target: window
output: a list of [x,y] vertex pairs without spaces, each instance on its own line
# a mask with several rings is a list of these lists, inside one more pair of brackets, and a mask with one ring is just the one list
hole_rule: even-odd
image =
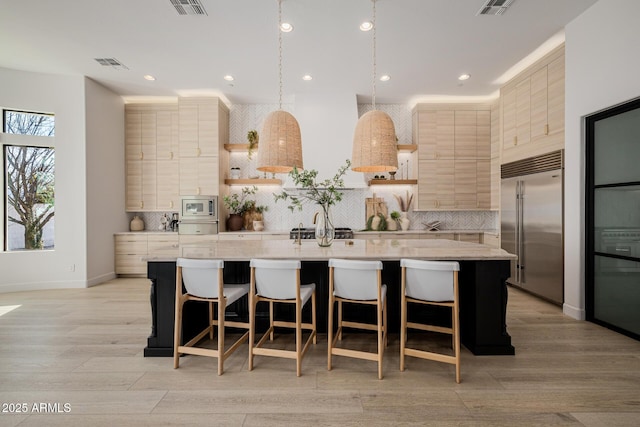
[[29,112],[25,112],[10,110],[4,110],[3,119],[4,124],[3,128],[5,133],[27,135],[55,137],[55,116],[51,114]]
[[[54,249],[55,177],[55,149],[48,146],[41,146],[43,137],[53,136],[55,132],[55,117],[49,114],[33,113],[5,110],[3,115],[4,133],[22,135],[18,138],[11,138],[11,144],[3,144],[4,188],[4,246],[7,251],[49,249]],[[23,136],[25,144],[20,144]]]

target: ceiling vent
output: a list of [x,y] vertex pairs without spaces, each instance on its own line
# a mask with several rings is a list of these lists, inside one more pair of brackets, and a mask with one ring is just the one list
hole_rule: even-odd
[[124,70],[128,70],[129,68],[115,58],[93,58],[101,65],[107,67],[111,67],[117,69]]
[[204,16],[208,15],[206,11],[200,1],[201,0],[170,0],[172,4],[175,8],[179,15],[200,15]]
[[504,14],[508,7],[512,4],[514,0],[487,0],[477,13],[476,15],[500,15]]

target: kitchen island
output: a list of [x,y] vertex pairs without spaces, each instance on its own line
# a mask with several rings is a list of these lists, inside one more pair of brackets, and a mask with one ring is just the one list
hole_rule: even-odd
[[[448,240],[373,239],[357,240],[335,240],[331,247],[319,247],[315,240],[303,241],[298,245],[291,240],[221,241],[198,244],[181,244],[177,249],[180,257],[207,259],[221,259],[225,261],[225,283],[247,283],[249,276],[249,260],[253,258],[298,259],[302,261],[301,279],[302,283],[316,282],[318,309],[318,332],[326,332],[328,305],[328,273],[327,262],[329,258],[374,259],[383,261],[383,281],[388,287],[388,310],[390,332],[397,332],[399,321],[400,258],[431,260],[454,260],[459,262],[461,342],[475,355],[510,355],[515,353],[506,325],[507,290],[506,281],[510,273],[510,261],[516,257],[503,250],[486,245]],[[176,247],[159,248],[147,258],[148,266],[148,277],[151,281],[152,331],[144,352],[145,356],[173,356],[174,305],[175,299]],[[206,306],[185,316],[183,330],[183,339],[196,334],[207,321]],[[246,310],[238,311],[238,315],[246,316]]]

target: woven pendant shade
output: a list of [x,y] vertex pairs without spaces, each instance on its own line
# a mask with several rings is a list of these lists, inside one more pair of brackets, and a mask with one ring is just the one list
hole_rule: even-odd
[[395,128],[392,119],[385,113],[379,110],[373,110],[366,113],[358,120],[354,135],[352,159],[352,170],[358,172],[382,172],[395,171],[398,169],[397,146]]
[[303,170],[301,135],[299,125],[294,116],[287,112],[279,110],[269,113],[265,119],[260,136],[260,142],[258,146],[257,165],[257,169],[264,172],[281,173],[288,173],[295,167]]

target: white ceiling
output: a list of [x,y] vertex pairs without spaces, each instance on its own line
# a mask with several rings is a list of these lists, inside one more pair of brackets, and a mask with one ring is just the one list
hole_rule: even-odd
[[[222,94],[232,103],[273,103],[278,101],[278,63],[277,0],[201,0],[209,16],[179,16],[169,0],[0,0],[0,67],[58,74],[85,75],[126,97]],[[556,34],[597,0],[516,0],[503,16],[475,16],[485,0],[377,0],[377,75],[390,74],[390,82],[376,82],[376,101],[382,103],[408,103],[429,96],[487,97],[500,87],[498,79],[511,67]],[[283,80],[285,101],[300,93],[346,92],[357,94],[361,102],[370,102],[372,91],[372,33],[358,30],[360,22],[371,19],[372,4],[371,0],[282,0],[283,20],[294,24],[294,32],[283,34]],[[93,58],[114,57],[127,66],[127,71],[100,66]],[[462,73],[471,73],[471,78],[462,84],[456,78]],[[222,79],[225,74],[232,74],[236,80],[231,84]],[[143,79],[144,74],[152,74],[158,79],[153,83]],[[314,77],[310,82],[303,81],[302,76],[308,73]]]

